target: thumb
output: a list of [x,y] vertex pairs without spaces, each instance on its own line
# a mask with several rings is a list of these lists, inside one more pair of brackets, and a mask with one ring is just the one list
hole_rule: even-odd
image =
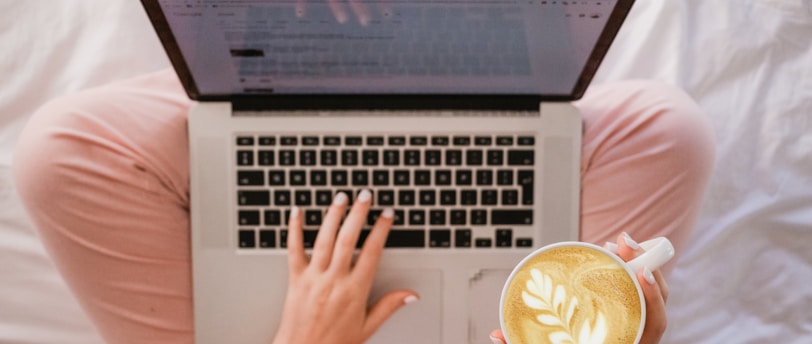
[[363,335],[366,340],[389,318],[399,309],[405,305],[417,301],[419,298],[415,292],[410,290],[397,290],[389,293],[380,298],[369,310],[363,327]]

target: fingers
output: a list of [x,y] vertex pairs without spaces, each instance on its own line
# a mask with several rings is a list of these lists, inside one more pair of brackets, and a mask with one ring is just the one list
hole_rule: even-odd
[[347,14],[342,4],[337,0],[327,0],[328,5],[336,19],[339,23],[347,23]]
[[361,228],[364,226],[371,203],[371,192],[368,190],[362,190],[359,194],[355,203],[350,213],[345,220],[339,232],[331,263],[329,268],[339,271],[344,271],[349,270],[351,263],[353,254],[360,235]]
[[658,343],[666,329],[667,325],[667,319],[664,295],[661,288],[666,284],[661,284],[649,269],[644,267],[637,272],[637,277],[643,291],[646,304],[646,321],[645,328],[640,343]]
[[642,254],[644,251],[635,240],[632,239],[628,234],[624,232],[617,237],[618,255],[625,261],[629,261],[633,259],[640,254]]
[[292,207],[288,223],[288,231],[287,240],[288,258],[289,270],[291,274],[297,274],[304,269],[307,265],[306,259],[303,246],[302,219],[301,212],[298,207]]
[[419,298],[415,292],[408,290],[401,290],[391,292],[385,295],[375,303],[369,311],[362,330],[363,336],[366,341],[388,318],[404,305],[417,301]]
[[367,6],[364,2],[366,0],[349,0],[350,7],[351,7],[357,18],[359,23],[363,26],[369,25],[370,18],[370,14],[369,10]]
[[348,196],[340,191],[335,197],[332,204],[328,210],[320,228],[313,249],[313,255],[311,261],[311,265],[322,270],[326,269],[330,262],[333,253],[333,249],[336,238],[336,234],[342,218],[346,211],[348,200]]
[[489,337],[494,344],[503,344],[506,342],[502,332],[500,329],[495,329],[497,330],[493,330],[490,334]]
[[354,274],[359,275],[362,285],[371,285],[375,273],[392,224],[394,220],[394,212],[391,208],[387,208],[382,213],[365,241],[355,267]]

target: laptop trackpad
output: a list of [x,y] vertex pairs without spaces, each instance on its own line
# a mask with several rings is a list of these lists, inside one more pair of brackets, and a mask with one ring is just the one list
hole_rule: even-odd
[[399,289],[412,289],[420,295],[420,300],[402,307],[392,317],[387,320],[369,341],[369,343],[393,344],[430,343],[442,343],[442,293],[443,289],[442,278],[442,271],[434,269],[401,269],[399,270],[379,270],[376,275],[376,279],[371,292],[370,299],[373,303],[388,292]]

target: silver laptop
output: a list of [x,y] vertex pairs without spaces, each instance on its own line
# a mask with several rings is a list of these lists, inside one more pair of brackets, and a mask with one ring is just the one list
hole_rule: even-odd
[[551,242],[578,239],[581,114],[569,103],[582,95],[631,6],[632,0],[523,1],[373,1],[365,3],[328,0],[288,1],[277,0],[141,0],[190,98],[197,101],[188,118],[191,155],[191,242],[193,267],[195,334],[197,343],[270,343],[279,323],[287,286],[286,221],[292,204],[305,211],[305,245],[312,245],[323,214],[337,191],[355,195],[366,187],[374,193],[369,225],[385,207],[394,207],[396,215],[369,302],[393,288],[411,288],[420,294],[420,301],[401,308],[371,339],[371,343],[489,343],[488,333],[499,326],[498,305],[501,287],[513,266],[532,249]]

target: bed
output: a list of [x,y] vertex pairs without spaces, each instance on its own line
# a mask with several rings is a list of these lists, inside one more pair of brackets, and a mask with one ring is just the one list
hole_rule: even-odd
[[[697,100],[714,125],[717,143],[717,161],[696,227],[670,281],[669,328],[662,343],[812,343],[812,149],[812,0],[639,0],[596,77],[595,83],[634,78],[660,79],[686,89]],[[0,6],[0,72],[4,76],[0,88],[0,343],[102,343],[96,332],[66,288],[43,249],[15,193],[10,174],[14,143],[27,118],[42,102],[65,93],[167,67],[169,63],[137,0],[35,0],[31,1],[4,1]]]

